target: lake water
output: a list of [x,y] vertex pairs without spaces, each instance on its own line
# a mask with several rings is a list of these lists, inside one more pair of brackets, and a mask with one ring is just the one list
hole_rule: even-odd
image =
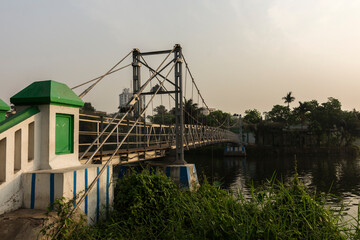
[[[195,163],[197,171],[201,183],[202,176],[206,175],[210,182],[215,180],[221,182],[224,188],[231,189],[235,191],[240,190],[246,194],[249,190],[249,186],[254,185],[255,187],[261,185],[275,173],[277,178],[287,182],[294,176],[294,157],[290,158],[258,158],[222,157],[194,155],[187,155],[185,160],[189,163]],[[305,184],[309,188],[318,192],[330,193],[336,195],[339,199],[333,197],[329,205],[336,206],[340,206],[340,198],[346,205],[346,212],[353,216],[357,216],[358,204],[360,200],[360,158],[347,158],[341,157],[325,158],[305,157],[301,158],[297,157],[297,165],[299,177]]]

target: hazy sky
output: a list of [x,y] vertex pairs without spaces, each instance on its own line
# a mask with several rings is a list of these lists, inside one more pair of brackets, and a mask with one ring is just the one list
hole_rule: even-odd
[[[316,99],[320,102],[326,101],[327,97],[335,97],[341,101],[344,109],[360,108],[360,0],[337,1],[333,0],[192,0],[175,1],[171,0],[64,0],[60,1],[38,0],[0,0],[0,77],[2,85],[0,89],[0,98],[9,103],[9,98],[32,82],[50,79],[65,83],[71,87],[105,73],[110,67],[134,48],[144,51],[171,49],[176,43],[180,43],[201,91],[209,106],[229,112],[236,113],[255,108],[262,112],[270,110],[274,104],[283,104],[282,97],[291,90],[296,99],[292,106],[296,106],[299,101]],[[118,95],[124,87],[129,87],[132,74],[130,68],[104,81],[83,100],[91,101],[98,110],[115,111],[118,105]]]

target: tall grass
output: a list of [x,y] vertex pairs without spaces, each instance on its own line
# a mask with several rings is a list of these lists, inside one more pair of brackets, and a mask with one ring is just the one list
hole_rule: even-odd
[[309,192],[298,178],[296,174],[290,184],[286,185],[273,178],[262,188],[252,189],[250,198],[245,198],[241,193],[235,194],[212,186],[205,181],[196,191],[191,192],[181,189],[165,176],[160,174],[140,173],[142,174],[133,174],[119,181],[117,185],[117,191],[113,210],[106,220],[93,227],[84,227],[74,232],[68,239],[358,239],[358,226],[350,226],[342,222],[343,214],[342,209],[334,211],[326,205],[326,195],[317,196]]

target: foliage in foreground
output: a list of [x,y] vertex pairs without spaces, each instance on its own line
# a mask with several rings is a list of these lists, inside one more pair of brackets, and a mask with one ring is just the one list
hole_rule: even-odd
[[107,220],[93,227],[82,227],[65,238],[72,239],[357,239],[357,232],[358,226],[351,226],[342,222],[343,211],[334,211],[325,206],[327,196],[316,196],[309,193],[296,175],[288,186],[274,180],[269,181],[267,186],[260,189],[253,189],[250,197],[246,198],[241,194],[234,194],[214,187],[205,182],[197,191],[191,192],[182,190],[164,175],[153,175],[146,173],[131,175],[119,181],[113,210]]

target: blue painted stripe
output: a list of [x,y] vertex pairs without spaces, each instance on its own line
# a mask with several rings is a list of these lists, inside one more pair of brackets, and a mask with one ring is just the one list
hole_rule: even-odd
[[120,166],[119,172],[118,175],[119,180],[120,179],[124,177],[127,173],[127,168],[129,167],[124,166]]
[[181,166],[180,169],[180,184],[184,187],[189,187],[189,182],[188,180],[190,176],[189,177],[189,172],[188,167],[185,166]]
[[109,166],[107,166],[107,170],[106,183],[106,209],[108,212],[109,208]]
[[77,188],[77,171],[74,171],[73,174],[73,207],[77,206],[76,205]]
[[[97,181],[97,209],[96,207],[97,221],[99,218],[99,212],[100,198],[99,200],[100,192],[100,184],[99,186],[100,182],[100,177]],[[99,167],[97,167],[97,175],[99,175]]]
[[35,183],[36,179],[36,173],[34,173],[32,174],[31,187],[31,201],[30,208],[33,209],[34,209],[35,203],[35,189],[36,181]]
[[53,208],[54,198],[54,173],[51,173],[50,176],[50,199],[51,209]]
[[166,167],[166,176],[169,177],[170,177],[170,171],[171,173],[170,168],[171,167]]
[[122,167],[124,166],[120,166],[118,174],[118,179],[121,179],[123,176]]
[[[88,187],[88,169],[85,169],[85,192],[87,191]],[[87,216],[88,212],[88,194],[85,198],[85,213]]]

